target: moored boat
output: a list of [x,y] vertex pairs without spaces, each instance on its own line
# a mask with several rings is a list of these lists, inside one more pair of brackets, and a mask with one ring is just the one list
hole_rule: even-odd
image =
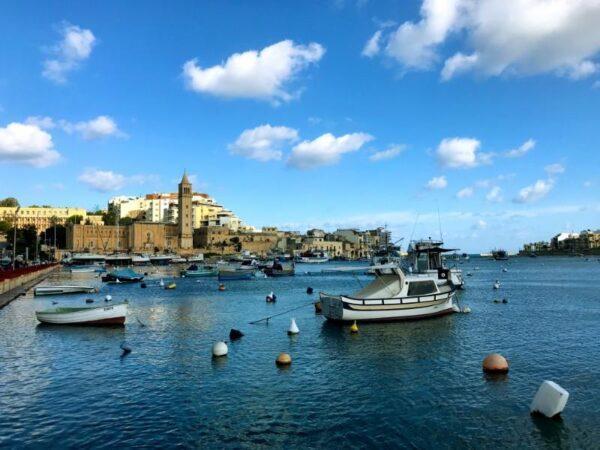
[[97,265],[93,264],[95,265],[74,265],[69,267],[70,272],[73,273],[101,273],[106,271],[106,270],[103,266]]
[[407,261],[405,267],[410,273],[429,274],[436,276],[439,274],[447,274],[448,280],[456,287],[460,289],[464,289],[464,282],[461,269],[455,267],[451,268],[446,267],[442,258],[442,254],[455,251],[457,249],[446,249],[442,247],[443,241],[438,241],[430,239],[420,240],[411,242],[408,248]]
[[142,281],[144,277],[131,269],[125,269],[121,270],[116,270],[109,273],[102,277],[102,282],[117,283],[133,283]]
[[34,296],[55,295],[75,294],[80,293],[92,293],[97,292],[97,288],[93,286],[64,285],[50,285],[46,286],[39,286],[34,288]]
[[508,254],[505,250],[501,249],[494,249],[491,254],[494,260],[508,260]]
[[333,295],[324,293],[320,294],[323,315],[329,320],[338,321],[380,321],[403,320],[425,318],[448,314],[454,312],[453,297],[456,291],[453,285],[446,278],[440,279],[430,274],[414,275],[405,275],[400,268],[379,268],[375,269],[376,279],[359,291],[351,295]]
[[278,277],[295,276],[295,268],[294,263],[286,262],[275,260],[272,265],[264,268],[263,271],[268,277]]
[[240,269],[236,269],[220,268],[218,272],[218,280],[221,281],[247,280],[251,280],[251,279],[255,278],[255,270]]
[[199,266],[195,264],[191,264],[186,270],[181,271],[181,275],[187,277],[209,277],[218,275],[218,270],[210,266]]
[[329,255],[325,252],[319,252],[309,251],[303,253],[296,257],[296,262],[303,263],[312,264],[316,264],[327,263],[329,260]]
[[122,303],[95,307],[59,307],[41,311],[36,311],[36,318],[42,323],[58,325],[123,325],[126,319],[127,307],[127,303]]

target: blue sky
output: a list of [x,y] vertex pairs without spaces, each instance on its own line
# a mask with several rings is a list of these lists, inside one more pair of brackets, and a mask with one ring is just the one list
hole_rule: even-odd
[[277,225],[290,228],[387,225],[397,238],[439,236],[438,212],[447,243],[473,252],[500,246],[515,250],[527,241],[546,239],[560,231],[600,227],[599,113],[600,99],[600,8],[594,0],[583,0],[575,10],[567,0],[504,2],[498,0],[340,1],[329,2],[47,2],[15,2],[3,6],[0,24],[0,197],[15,196],[23,203],[103,207],[110,196],[173,190],[184,169],[194,175],[195,189],[207,192],[252,225]]

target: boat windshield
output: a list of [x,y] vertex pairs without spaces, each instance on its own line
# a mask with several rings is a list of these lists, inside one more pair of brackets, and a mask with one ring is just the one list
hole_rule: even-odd
[[408,296],[412,296],[425,295],[430,294],[437,293],[437,286],[433,280],[426,280],[424,281],[414,281],[409,283],[408,292]]

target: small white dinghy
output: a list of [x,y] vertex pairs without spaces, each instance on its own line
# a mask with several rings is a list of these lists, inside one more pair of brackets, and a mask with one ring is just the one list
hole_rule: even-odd
[[96,307],[59,307],[41,311],[36,311],[36,316],[39,321],[46,324],[67,325],[124,325],[127,312],[127,303],[122,303]]
[[34,296],[51,295],[62,295],[66,294],[87,293],[93,293],[97,291],[96,287],[90,286],[64,285],[54,285],[50,286],[39,286],[34,289]]

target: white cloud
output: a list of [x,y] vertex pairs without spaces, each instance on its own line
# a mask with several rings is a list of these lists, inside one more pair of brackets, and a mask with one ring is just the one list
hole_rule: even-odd
[[197,59],[188,60],[183,67],[183,76],[188,87],[193,91],[210,94],[221,97],[234,98],[251,98],[267,100],[276,102],[293,100],[295,94],[288,92],[288,85],[300,71],[310,65],[319,61],[325,53],[325,49],[318,43],[312,43],[306,46],[294,44],[292,40],[284,40],[258,51],[254,50],[233,54],[222,64],[206,68],[199,67]]
[[10,162],[27,164],[37,167],[45,167],[54,163],[59,159],[60,155],[53,147],[52,136],[37,125],[26,124],[13,122],[4,127],[0,127],[0,162]]
[[536,144],[536,140],[530,139],[517,148],[509,150],[505,154],[506,157],[515,158],[523,156],[533,149]]
[[446,188],[448,184],[446,179],[444,175],[439,177],[434,177],[426,183],[426,188],[429,190],[440,190]]
[[554,163],[554,164],[547,165],[544,169],[549,176],[561,174],[565,172],[565,167],[562,165],[558,163]]
[[101,192],[105,192],[118,190],[124,187],[127,180],[124,175],[110,171],[105,171],[94,169],[86,169],[83,173],[79,175],[78,180],[87,185],[92,189]]
[[63,38],[58,44],[51,49],[53,57],[45,60],[43,64],[44,68],[42,72],[43,76],[57,83],[66,83],[68,74],[79,67],[81,63],[89,57],[96,42],[96,39],[90,29],[83,29],[74,25],[64,25],[61,30]]
[[537,201],[543,198],[553,189],[554,183],[552,180],[537,180],[533,185],[527,186],[521,189],[517,196],[514,200],[514,202],[519,203],[528,203]]
[[487,222],[481,219],[479,219],[474,225],[473,223],[472,229],[477,230],[482,230],[486,228],[487,228]]
[[232,153],[252,159],[261,161],[278,160],[282,158],[281,146],[294,142],[298,140],[298,134],[297,130],[283,126],[273,126],[266,124],[252,129],[248,129],[243,131],[234,143],[229,146]]
[[453,56],[446,56],[441,78],[447,80],[459,74],[471,71],[487,76],[512,75],[531,75],[543,73],[551,73],[573,79],[582,79],[597,73],[600,65],[594,60],[600,51],[600,1],[593,0],[423,0],[421,7],[421,20],[417,22],[404,22],[393,32],[380,38],[380,46],[385,46],[385,55],[398,61],[404,70],[419,70],[430,69],[436,66],[450,39],[456,39],[452,46],[459,49]]
[[373,35],[367,42],[362,50],[361,54],[366,57],[372,57],[376,55],[380,52],[380,41],[382,33],[382,30],[377,30]]
[[29,125],[34,125],[42,129],[49,130],[55,128],[56,124],[52,118],[47,116],[31,116],[26,118],[25,123]]
[[502,192],[501,188],[497,186],[495,186],[490,189],[486,195],[486,200],[490,202],[501,202],[503,199],[501,192]]
[[473,196],[474,192],[474,189],[471,187],[466,187],[457,192],[456,197],[460,199],[468,198]]
[[92,140],[99,139],[111,136],[120,137],[125,137],[124,133],[120,131],[115,121],[111,117],[102,115],[88,121],[81,121],[76,123],[72,123],[65,121],[61,121],[61,125],[66,132],[69,133],[77,132],[86,140]]
[[399,155],[405,148],[405,145],[391,145],[388,149],[376,152],[372,154],[369,158],[372,162],[376,162],[386,160],[392,159]]
[[489,163],[491,159],[491,154],[478,152],[481,146],[481,142],[477,139],[456,137],[454,138],[446,138],[441,141],[436,151],[437,157],[439,162],[443,167],[452,168],[470,168]]
[[343,154],[359,150],[364,144],[374,139],[371,135],[364,133],[354,133],[336,137],[330,133],[326,133],[311,141],[304,141],[296,145],[292,150],[288,163],[291,166],[301,169],[309,169],[326,165],[332,165],[338,163]]

